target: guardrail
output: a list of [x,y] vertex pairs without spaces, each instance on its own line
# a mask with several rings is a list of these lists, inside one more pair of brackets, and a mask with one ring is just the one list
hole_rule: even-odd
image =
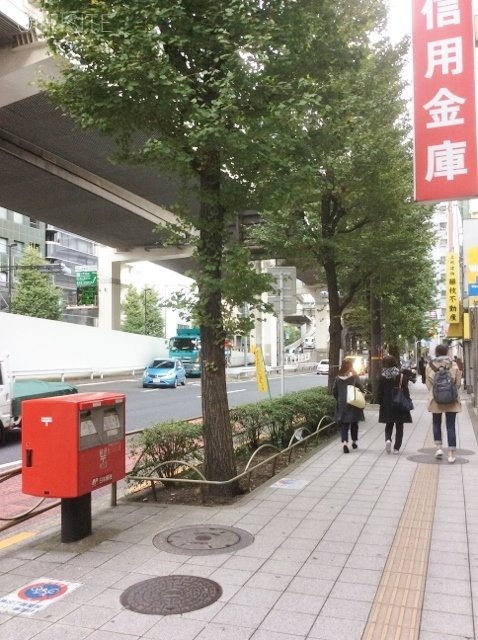
[[64,368],[33,370],[13,370],[12,375],[13,379],[26,379],[35,378],[53,380],[59,379],[62,383],[67,379],[79,379],[84,378],[92,380],[96,378],[102,379],[107,376],[124,375],[128,375],[135,376],[144,370],[144,363],[118,367],[92,368],[87,367],[83,368],[72,368],[70,369]]
[[[33,378],[64,382],[68,379],[98,379],[102,380],[106,377],[120,375],[136,376],[141,374],[144,370],[144,362],[139,364],[135,364],[118,367],[92,368],[91,367],[77,368],[66,368],[19,370],[12,370],[12,378],[16,380],[29,379]],[[301,370],[310,371],[315,369],[316,363],[311,361],[307,358],[298,360],[294,360],[287,358],[284,367],[286,373]],[[228,377],[246,377],[255,375],[255,366],[249,366],[247,367],[241,366],[235,367],[226,367],[226,373]],[[279,374],[281,371],[281,366],[273,366],[267,365],[266,368],[267,373]],[[301,356],[307,354],[299,354]]]

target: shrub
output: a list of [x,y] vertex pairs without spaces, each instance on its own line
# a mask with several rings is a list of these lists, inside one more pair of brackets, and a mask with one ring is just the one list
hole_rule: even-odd
[[[286,448],[295,429],[303,426],[313,433],[322,417],[332,415],[336,400],[324,389],[318,388],[291,393],[279,398],[266,400],[233,408],[230,413],[237,455],[243,450],[255,451],[261,444],[269,442],[281,449]],[[171,460],[183,460],[191,464],[199,464],[202,460],[202,425],[182,421],[178,422],[170,421],[163,423],[159,423],[145,430],[134,439],[131,449],[131,454],[139,456],[130,475],[146,476],[153,473],[158,464]],[[184,469],[176,464],[164,465],[158,471],[159,476],[171,478],[184,474]]]
[[[202,435],[202,425],[185,422],[171,422],[159,423],[145,430],[134,439],[131,449],[132,455],[140,455],[132,470],[132,475],[146,475],[152,472],[159,463],[171,460],[184,460],[190,463],[201,461]],[[170,478],[181,473],[177,464],[163,465],[160,470],[160,475]]]

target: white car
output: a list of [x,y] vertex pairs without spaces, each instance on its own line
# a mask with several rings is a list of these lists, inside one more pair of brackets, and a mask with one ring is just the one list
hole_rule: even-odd
[[323,359],[318,362],[316,370],[317,375],[318,374],[328,374],[329,372],[329,360],[327,359]]

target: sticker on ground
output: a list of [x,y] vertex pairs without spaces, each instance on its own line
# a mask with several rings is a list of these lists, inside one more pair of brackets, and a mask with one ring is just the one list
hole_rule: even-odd
[[58,601],[81,585],[81,583],[67,582],[43,577],[29,583],[9,594],[0,598],[0,612],[15,614],[20,614],[30,616],[50,605],[52,603]]
[[308,481],[295,479],[291,478],[283,478],[271,485],[271,488],[290,489],[300,489],[304,487],[308,484]]

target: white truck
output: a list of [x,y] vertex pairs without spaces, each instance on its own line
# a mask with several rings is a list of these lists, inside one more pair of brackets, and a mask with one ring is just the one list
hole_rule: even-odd
[[9,432],[18,431],[21,429],[21,408],[23,400],[30,399],[56,396],[77,393],[77,388],[64,382],[52,382],[44,380],[15,380],[9,368],[8,357],[0,358],[0,444],[4,443]]

